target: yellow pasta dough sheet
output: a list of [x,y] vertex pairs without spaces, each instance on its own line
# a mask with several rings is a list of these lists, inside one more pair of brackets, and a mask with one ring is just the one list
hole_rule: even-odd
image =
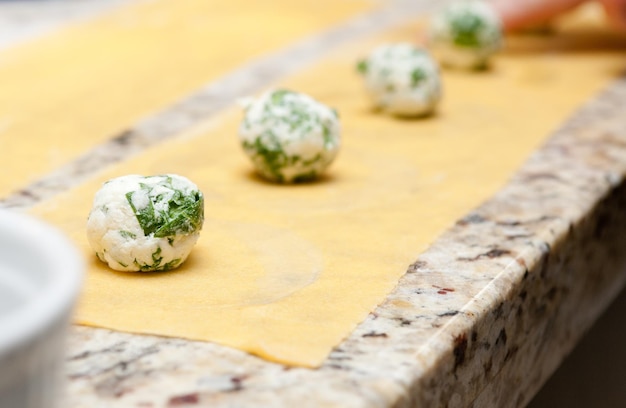
[[97,144],[123,132],[137,121],[184,97],[197,88],[264,54],[373,8],[373,2],[366,0],[335,1],[331,0],[305,1],[277,0],[156,0],[127,6],[99,18],[62,29],[47,36],[0,52],[0,160],[5,168],[11,169],[11,177],[0,177],[0,197],[27,185],[48,172],[70,161]]
[[[342,150],[326,176],[314,183],[284,186],[268,183],[255,176],[236,139],[242,113],[235,107],[199,128],[114,167],[85,184],[32,210],[62,228],[71,236],[89,260],[89,269],[76,317],[77,323],[127,331],[210,341],[240,349],[288,365],[314,367],[320,365],[332,349],[383,300],[412,262],[442,231],[500,188],[527,156],[584,101],[591,97],[626,67],[623,51],[603,49],[601,43],[592,51],[577,49],[579,35],[510,39],[510,49],[497,57],[490,71],[476,73],[444,71],[445,96],[436,116],[418,120],[397,119],[372,110],[354,66],[356,60],[383,42],[413,39],[418,28],[408,25],[369,39],[355,40],[310,69],[278,85],[304,92],[339,110],[343,131]],[[166,273],[118,273],[96,260],[85,239],[85,222],[94,194],[106,179],[131,173],[144,174],[178,173],[197,183],[206,197],[206,220],[200,240],[185,265]]]

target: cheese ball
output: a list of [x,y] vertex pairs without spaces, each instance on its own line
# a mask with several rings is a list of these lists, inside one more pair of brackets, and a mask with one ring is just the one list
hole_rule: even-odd
[[181,265],[187,258],[198,238],[204,221],[204,198],[197,186],[186,178],[178,175],[169,174],[153,176],[128,175],[107,181],[95,195],[94,202],[87,221],[87,238],[97,257],[111,268],[120,271],[164,271],[173,269]]
[[502,25],[499,17],[488,3],[478,0],[465,0],[451,3],[432,17],[429,32],[429,44],[435,56],[443,65],[455,68],[468,69],[482,69],[488,66],[489,58],[500,49],[502,42]]
[[292,183],[312,180],[319,176],[335,159],[340,147],[340,125],[337,112],[305,94],[280,89],[266,92],[257,99],[249,101],[245,109],[244,117],[239,129],[240,140],[244,151],[249,157],[260,175],[271,181],[281,183]]
[[391,114],[399,116],[424,116],[432,113],[441,98],[441,84],[438,65],[431,57],[428,52],[409,43],[401,43],[378,46],[367,59],[360,61],[357,67],[359,72],[364,76],[366,90],[377,107]]

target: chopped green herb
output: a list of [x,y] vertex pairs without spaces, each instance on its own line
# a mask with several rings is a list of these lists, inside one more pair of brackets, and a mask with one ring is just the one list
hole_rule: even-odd
[[[163,259],[161,255],[161,248],[159,247],[156,251],[152,253],[152,264],[144,264],[140,263],[137,259],[134,259],[133,263],[139,270],[144,271],[167,271],[171,270],[175,268],[181,264],[182,260],[181,258],[176,258],[166,263],[162,264],[161,263]],[[125,267],[127,265],[121,265]]]
[[[154,176],[165,179],[157,185],[167,188],[168,194],[163,193],[155,195],[154,190],[156,186],[144,183],[140,183],[141,190],[127,193],[126,198],[146,236],[152,235],[158,238],[166,237],[178,233],[188,234],[200,229],[202,225],[204,216],[204,202],[202,194],[198,191],[194,191],[189,194],[185,194],[173,186],[171,177]],[[136,208],[135,202],[145,202],[144,208]],[[155,205],[159,206],[160,210],[155,209]]]
[[176,258],[178,259],[173,259],[173,260],[164,264],[161,269],[164,271],[168,271],[175,268],[181,263],[181,259]]
[[279,145],[271,146],[265,144],[260,137],[254,139],[254,143],[243,142],[243,146],[245,150],[249,151],[254,155],[253,158],[258,164],[275,178],[278,180],[282,181],[282,176],[281,172],[287,161],[287,156]]
[[482,47],[482,42],[480,36],[481,31],[485,28],[485,23],[481,17],[468,11],[460,15],[452,16],[450,19],[450,23],[453,36],[453,41],[456,45],[464,47]]
[[129,231],[121,230],[120,229],[119,233],[121,236],[127,239],[136,239],[136,234],[133,233]]
[[418,85],[427,78],[427,77],[423,70],[419,68],[415,68],[411,73],[411,86],[414,87]]
[[307,160],[302,160],[302,164],[305,166],[309,166],[321,160],[322,160],[322,155],[319,153],[313,157]]
[[284,96],[292,93],[291,91],[282,89],[278,89],[280,90],[275,90],[272,94],[271,99],[274,104],[280,104],[283,102]]
[[162,251],[161,247],[157,247],[157,249],[153,252],[151,256],[153,261],[155,265],[159,265],[163,258],[161,255],[160,257],[160,255]]
[[368,64],[367,60],[360,60],[357,64],[357,71],[362,74],[363,74],[367,73],[368,69]]

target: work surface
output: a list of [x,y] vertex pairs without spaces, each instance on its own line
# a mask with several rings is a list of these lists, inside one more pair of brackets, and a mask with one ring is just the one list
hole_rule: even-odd
[[[67,362],[68,390],[66,406],[297,406],[520,406],[528,402],[578,340],[624,286],[626,256],[620,247],[626,228],[624,175],[626,171],[626,117],[620,107],[626,102],[626,80],[619,79],[577,111],[537,150],[501,191],[461,219],[416,259],[390,295],[330,355],[319,369],[294,368],[272,363],[236,350],[209,343],[130,334],[77,326],[72,329]],[[252,93],[322,55],[329,46],[355,36],[372,33],[415,17],[429,8],[427,3],[410,6],[392,3],[383,10],[365,14],[242,67],[172,107],[130,127],[123,135],[106,140],[83,156],[52,171],[4,198],[4,205],[24,208],[54,195],[114,162],[185,129],[197,120],[218,113],[232,97]]]

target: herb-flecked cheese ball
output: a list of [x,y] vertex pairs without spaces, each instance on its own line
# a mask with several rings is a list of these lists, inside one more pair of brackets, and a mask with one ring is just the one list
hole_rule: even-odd
[[489,4],[480,0],[463,0],[451,3],[435,14],[431,20],[429,35],[429,42],[435,56],[444,65],[456,68],[469,69],[479,69],[487,67],[489,58],[500,49],[502,41],[502,26],[500,18]]
[[314,180],[334,161],[340,146],[340,125],[337,112],[307,95],[287,90],[273,90],[265,93],[255,100],[250,101],[245,108],[245,114],[239,129],[240,140],[244,151],[250,158],[259,174],[269,180],[281,183],[288,183]]
[[196,185],[186,178],[178,175],[168,174],[153,176],[128,175],[108,180],[95,195],[93,205],[87,221],[87,238],[97,257],[111,268],[120,271],[165,271],[178,267],[186,260],[197,240],[204,221],[204,198]]
[[438,65],[431,57],[428,52],[409,43],[399,43],[382,45],[373,50],[367,59],[360,61],[357,67],[360,73],[364,76],[366,89],[377,107],[389,113],[400,116],[424,116],[433,112],[441,97],[441,84]]

